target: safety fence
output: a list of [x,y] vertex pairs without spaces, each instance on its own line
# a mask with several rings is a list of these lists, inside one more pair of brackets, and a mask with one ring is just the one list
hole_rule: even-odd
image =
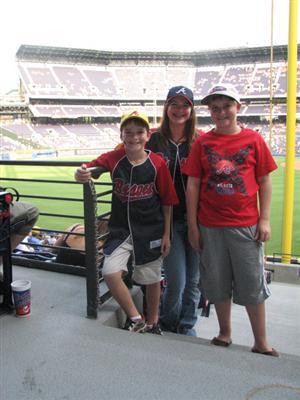
[[[74,179],[49,179],[15,178],[7,176],[0,176],[0,186],[16,188],[19,192],[20,200],[34,204],[39,200],[43,200],[46,211],[40,211],[40,215],[56,222],[60,219],[68,219],[81,221],[84,226],[84,233],[72,233],[72,235],[85,236],[84,265],[66,264],[56,261],[55,253],[61,247],[50,245],[37,245],[46,251],[30,253],[12,253],[12,260],[13,265],[42,269],[55,272],[85,276],[86,282],[87,316],[93,318],[97,318],[99,306],[111,296],[101,276],[101,264],[103,256],[98,243],[106,239],[107,233],[99,232],[99,221],[106,220],[110,214],[112,187],[111,182],[96,182],[90,181],[84,184],[77,183]],[[50,171],[52,167],[66,168],[71,167],[75,168],[83,163],[78,161],[22,161],[0,160],[0,165],[32,167],[36,170],[40,167],[47,167]],[[67,234],[69,231],[53,228],[54,224],[48,223],[44,227],[38,222],[40,231],[46,233],[54,232],[58,234]],[[82,186],[82,197],[66,196],[70,192],[66,189],[72,185]],[[64,211],[70,209],[71,203],[79,203],[82,207],[82,213],[72,214]],[[267,256],[268,263],[281,262],[282,254],[275,253],[271,256]],[[26,181],[30,186],[30,193],[26,194],[18,189]],[[300,264],[300,259],[299,255],[291,255],[291,264]],[[59,203],[59,212],[50,212],[52,203]],[[47,186],[46,195],[42,194],[40,190],[42,184]],[[125,281],[130,287],[131,283],[129,274]],[[68,252],[81,252],[78,250],[64,248]],[[59,196],[52,195],[59,191]]]
[[[83,222],[84,228],[84,233],[70,233],[85,237],[85,251],[64,248],[64,251],[80,252],[84,254],[85,260],[85,266],[65,264],[56,262],[55,254],[62,248],[48,244],[39,244],[40,251],[32,253],[28,252],[12,253],[12,264],[26,267],[42,269],[57,272],[85,276],[86,282],[87,316],[93,318],[97,318],[99,305],[107,299],[110,295],[103,281],[100,267],[102,259],[101,247],[98,246],[99,241],[103,242],[108,234],[99,232],[99,221],[107,219],[110,213],[112,186],[110,182],[96,182],[90,181],[84,184],[80,184],[73,179],[64,180],[54,179],[12,178],[8,176],[0,176],[1,187],[14,187],[19,193],[19,201],[35,204],[41,200],[47,203],[46,211],[40,211],[40,217],[45,216],[47,220],[70,219]],[[83,162],[75,161],[1,161],[0,165],[44,167],[51,169],[51,167],[74,167],[78,167]],[[54,222],[43,227],[39,222],[39,231],[44,233],[69,234],[67,230],[54,228]],[[65,189],[71,185],[82,185],[82,197],[70,197],[63,195],[69,191]],[[82,214],[71,214],[67,211],[72,203],[82,203]],[[18,188],[26,181],[30,187],[30,194],[23,194]],[[52,202],[59,202],[59,212],[48,212],[47,208],[51,209]],[[48,186],[47,195],[40,194],[39,189],[41,184]],[[104,203],[109,211],[103,212]],[[55,196],[56,191],[62,195]],[[104,289],[100,294],[100,288]],[[31,244],[34,248],[36,245]]]

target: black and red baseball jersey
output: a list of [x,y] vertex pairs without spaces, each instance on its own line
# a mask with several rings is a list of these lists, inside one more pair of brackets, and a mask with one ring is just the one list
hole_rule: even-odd
[[178,203],[178,199],[173,185],[170,173],[164,160],[159,156],[148,150],[147,151],[148,155],[144,162],[140,164],[133,164],[128,160],[124,147],[104,154],[87,164],[87,167],[91,167],[100,166],[110,172],[113,184],[112,207],[112,212],[109,223],[109,234],[104,247],[104,254],[109,255],[123,242],[131,235],[134,251],[134,261],[136,265],[141,265],[152,261],[160,257],[160,248],[164,227],[164,219],[162,209],[163,205],[173,205]]

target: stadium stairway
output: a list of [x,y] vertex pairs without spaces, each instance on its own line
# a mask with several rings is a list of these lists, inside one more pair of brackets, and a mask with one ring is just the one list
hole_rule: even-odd
[[[100,307],[98,320],[86,318],[86,293],[85,278],[29,268],[14,267],[14,279],[30,279],[32,283],[32,311],[30,317],[20,318],[7,314],[0,317],[0,342],[1,360],[0,399],[13,400],[20,398],[24,400],[74,400],[161,399],[165,400],[198,399],[212,400],[271,399],[298,399],[300,395],[300,295],[299,286],[287,283],[271,282],[273,296],[267,301],[269,338],[271,342],[281,353],[280,359],[250,353],[251,342],[243,334],[250,329],[237,310],[233,307],[233,318],[234,344],[229,348],[219,348],[209,344],[209,338],[216,334],[214,308],[209,318],[200,318],[197,326],[198,338],[172,334],[161,336],[149,334],[135,334],[116,328],[125,318],[114,301],[110,300]],[[138,304],[142,300],[139,288],[133,288],[133,294]]]

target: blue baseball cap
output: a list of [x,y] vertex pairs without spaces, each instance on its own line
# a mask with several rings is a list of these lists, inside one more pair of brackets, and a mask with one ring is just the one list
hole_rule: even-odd
[[166,101],[167,103],[173,98],[177,96],[183,96],[193,107],[194,103],[194,98],[192,90],[184,86],[176,86],[171,88],[170,88],[168,93]]

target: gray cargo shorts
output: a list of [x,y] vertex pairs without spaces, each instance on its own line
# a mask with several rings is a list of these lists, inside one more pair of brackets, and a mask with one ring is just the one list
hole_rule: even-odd
[[213,303],[220,303],[232,298],[234,303],[241,305],[260,304],[271,295],[265,279],[264,270],[264,259],[263,246],[262,242],[254,240],[256,229],[256,225],[248,227],[205,227],[200,224],[200,231],[203,243],[200,260],[201,281],[201,285],[206,297]]

